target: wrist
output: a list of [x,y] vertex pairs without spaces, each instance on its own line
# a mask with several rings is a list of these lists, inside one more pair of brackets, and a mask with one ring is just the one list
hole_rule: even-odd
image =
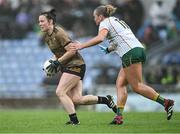
[[83,44],[81,45],[79,45],[78,49],[81,49],[85,48],[85,45]]
[[53,62],[57,65],[61,65],[61,63],[58,59]]
[[60,58],[57,58],[56,61],[60,63],[61,63],[61,62]]
[[112,52],[111,51],[110,52],[107,46],[106,51],[108,53]]

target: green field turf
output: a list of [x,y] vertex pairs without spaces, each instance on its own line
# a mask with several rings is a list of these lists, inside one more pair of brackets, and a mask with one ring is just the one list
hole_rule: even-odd
[[110,125],[108,124],[112,119],[115,114],[107,112],[79,111],[77,112],[81,123],[81,125],[76,126],[68,125],[68,126],[64,124],[68,119],[67,115],[63,112],[59,110],[0,110],[0,133],[130,133],[128,132],[135,133],[133,132],[140,133],[180,133],[180,113],[174,113],[173,119],[169,121],[166,120],[166,114],[162,112],[144,113],[139,112],[139,113],[136,112],[124,113],[124,125]]

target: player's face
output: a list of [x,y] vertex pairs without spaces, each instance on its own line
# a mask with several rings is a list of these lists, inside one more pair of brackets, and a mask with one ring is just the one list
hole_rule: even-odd
[[44,15],[40,15],[39,18],[39,25],[42,32],[47,32],[49,29],[49,22],[45,16]]
[[95,23],[97,24],[95,25],[99,25],[102,20],[101,17],[101,15],[98,16],[95,11],[93,14]]

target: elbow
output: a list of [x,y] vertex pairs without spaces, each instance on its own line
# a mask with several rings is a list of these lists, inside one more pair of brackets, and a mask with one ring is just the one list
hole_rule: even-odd
[[98,42],[100,43],[104,41],[105,37],[103,36],[98,36]]
[[100,38],[99,40],[99,44],[100,43],[104,41],[104,38]]

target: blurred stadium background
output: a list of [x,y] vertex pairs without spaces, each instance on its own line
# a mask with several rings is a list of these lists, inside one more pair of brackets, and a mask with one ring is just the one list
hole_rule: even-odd
[[[42,37],[38,27],[38,16],[40,12],[54,8],[57,10],[57,22],[63,26],[69,33],[73,39],[83,42],[97,34],[97,28],[94,23],[92,13],[94,8],[101,4],[112,4],[118,8],[116,15],[119,18],[124,20],[131,28],[141,42],[145,45],[147,54],[147,62],[144,67],[144,80],[162,94],[175,100],[175,110],[180,112],[180,37],[180,0],[95,0],[0,0],[0,109],[49,108],[61,109],[62,108],[55,94],[55,89],[59,79],[60,74],[51,78],[47,78],[42,70],[42,66],[44,61],[52,56],[52,55],[42,40]],[[97,46],[81,51],[87,65],[87,69],[84,81],[84,94],[94,94],[101,95],[112,94],[116,100],[115,82],[120,66],[121,68],[120,60],[117,55],[113,54],[108,55],[104,55]],[[129,95],[125,111],[161,111],[164,109],[161,106],[146,99],[132,92],[131,88],[129,88]],[[99,105],[95,106],[85,107],[87,108],[99,111],[104,111],[103,107]],[[106,41],[101,44],[103,45],[107,45]]]

